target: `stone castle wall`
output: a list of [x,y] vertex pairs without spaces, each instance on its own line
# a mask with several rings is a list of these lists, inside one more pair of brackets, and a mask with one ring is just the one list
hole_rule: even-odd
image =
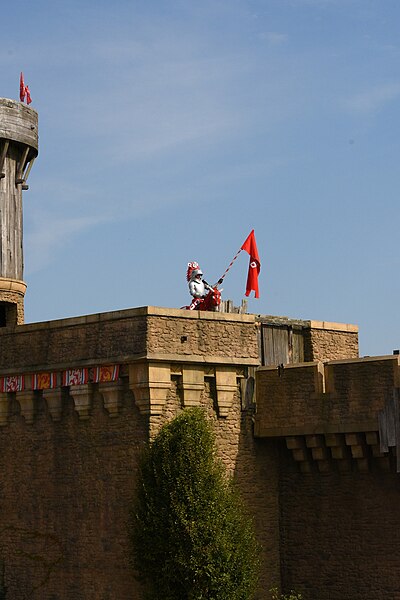
[[322,321],[309,321],[307,328],[304,329],[305,347],[305,360],[310,361],[323,361],[341,359],[354,358],[358,358],[358,327],[354,325],[341,324]]
[[[400,497],[398,420],[400,363],[398,356],[381,357],[292,365],[279,372],[272,368],[261,368],[257,373],[257,411],[255,427],[256,436],[275,444],[279,449],[279,490],[282,587],[287,590],[296,588],[308,600],[379,600],[400,598],[397,573],[400,567],[400,557],[398,551],[400,518],[398,508]],[[381,445],[387,436],[387,448]]]
[[286,366],[282,371],[272,367],[261,367],[257,372],[257,399],[258,413],[256,419],[256,434],[263,436],[284,436],[300,434],[323,434],[328,433],[376,430],[378,426],[378,411],[383,410],[394,388],[400,387],[400,362],[398,356],[385,356],[341,361],[313,362]]
[[400,480],[398,474],[375,470],[363,473],[356,470],[341,473],[337,471],[302,474],[295,466],[291,455],[287,449],[281,465],[281,556],[284,588],[301,591],[305,600],[398,600],[400,596],[398,575],[400,564],[399,550],[400,542],[400,516],[399,512]]
[[142,416],[134,404],[131,392],[127,389],[119,417],[112,418],[104,411],[101,395],[94,392],[92,417],[82,422],[74,410],[73,401],[66,392],[63,399],[63,414],[60,422],[53,421],[43,400],[38,399],[34,424],[27,424],[14,401],[7,425],[0,428],[0,464],[2,486],[0,508],[0,556],[5,566],[5,579],[9,597],[16,600],[107,599],[138,597],[139,591],[128,564],[129,550],[127,532],[129,509],[135,487],[139,448],[148,440],[146,417]]
[[[10,406],[7,424],[0,428],[0,467],[2,474],[2,499],[0,505],[0,518],[4,525],[0,530],[0,559],[4,561],[6,581],[11,598],[18,600],[56,600],[73,598],[77,600],[122,600],[141,597],[140,587],[134,578],[129,561],[128,521],[135,489],[140,448],[148,441],[150,429],[155,433],[162,423],[176,415],[183,408],[178,380],[173,377],[162,415],[140,415],[127,381],[123,385],[123,399],[118,413],[112,417],[104,408],[104,401],[97,385],[92,385],[91,416],[82,420],[74,409],[74,401],[66,389],[63,394],[61,419],[54,422],[43,397],[37,397],[34,422],[30,424],[21,416],[19,405],[11,393],[8,401]],[[259,539],[263,546],[263,570],[258,598],[266,598],[264,590],[280,582],[278,479],[277,453],[273,443],[253,440],[251,414],[242,413],[238,384],[233,403],[226,417],[220,419],[215,408],[215,382],[207,377],[200,398],[200,405],[205,407],[216,428],[219,455],[238,482],[250,512],[254,516]]]
[[[204,405],[216,428],[219,453],[230,473],[235,475],[245,494],[251,512],[255,515],[260,536],[264,543],[264,561],[272,567],[263,573],[263,586],[279,581],[279,539],[277,505],[278,470],[268,443],[253,441],[251,413],[242,410],[241,391],[246,380],[247,368],[258,363],[257,329],[254,317],[246,315],[219,315],[147,308],[100,315],[0,329],[0,375],[25,375],[25,390],[0,394],[0,444],[1,498],[0,559],[5,566],[5,579],[10,597],[16,600],[122,600],[141,597],[140,588],[134,578],[129,562],[128,523],[136,483],[138,459],[141,447],[170,419],[186,406]],[[61,386],[61,370],[74,367],[95,367],[113,362],[120,364],[120,378],[116,382]],[[56,370],[57,388],[43,391],[32,391],[30,374],[45,370]],[[271,465],[268,484],[260,477],[267,464]]]
[[[25,374],[25,390],[0,394],[0,439],[1,499],[0,560],[5,564],[5,576],[10,596],[16,600],[126,600],[143,596],[129,564],[128,522],[135,489],[140,449],[159,432],[160,427],[185,407],[203,405],[215,427],[219,455],[237,481],[255,523],[262,550],[262,570],[257,600],[268,600],[271,586],[291,586],[306,591],[305,600],[315,589],[319,600],[330,598],[315,580],[302,575],[317,558],[323,562],[322,540],[335,534],[334,508],[328,506],[330,492],[341,502],[337,512],[355,511],[362,496],[361,478],[387,477],[389,494],[394,498],[393,451],[389,460],[380,454],[376,418],[394,384],[398,385],[398,356],[378,360],[347,358],[357,353],[357,331],[331,324],[328,330],[307,325],[310,354],[329,360],[343,352],[347,360],[259,368],[259,327],[255,316],[189,312],[148,307],[99,315],[0,329],[0,376]],[[120,378],[116,382],[61,386],[61,371],[74,367],[94,367],[113,363],[120,365]],[[57,372],[57,388],[38,392],[31,389],[30,374],[50,370]],[[346,498],[353,477],[355,488],[354,502]],[[340,568],[340,556],[331,549],[331,559]],[[255,373],[257,408],[251,390]],[[375,476],[369,467],[373,464],[381,467]],[[366,522],[363,505],[358,521]],[[324,585],[332,572],[326,567]],[[343,589],[333,587],[333,595]],[[346,600],[362,600],[356,595]]]

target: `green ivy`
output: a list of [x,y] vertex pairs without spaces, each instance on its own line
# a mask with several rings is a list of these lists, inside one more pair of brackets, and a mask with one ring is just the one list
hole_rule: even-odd
[[271,595],[271,600],[303,600],[303,597],[301,593],[296,592],[292,590],[287,594],[279,593],[278,588],[273,588],[269,590]]

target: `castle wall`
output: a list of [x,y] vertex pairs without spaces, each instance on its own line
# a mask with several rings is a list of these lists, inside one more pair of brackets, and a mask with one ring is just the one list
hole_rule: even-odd
[[256,434],[262,436],[281,436],[341,433],[378,431],[378,412],[383,410],[394,389],[399,387],[400,377],[400,362],[398,356],[387,356],[331,361],[325,363],[313,362],[287,366],[279,370],[272,367],[262,367],[257,372],[257,403],[258,409],[255,428]]
[[[0,466],[2,489],[0,499],[0,555],[10,596],[16,600],[126,600],[143,596],[129,564],[129,511],[134,497],[140,448],[157,434],[161,426],[185,407],[203,406],[214,424],[219,456],[236,480],[254,521],[261,546],[262,570],[257,600],[267,600],[271,586],[280,586],[283,566],[285,582],[297,579],[297,566],[288,549],[286,539],[295,540],[305,532],[291,528],[296,510],[296,496],[285,491],[291,469],[302,474],[329,473],[333,465],[340,462],[346,473],[364,472],[370,457],[357,453],[377,451],[376,428],[364,434],[365,429],[342,431],[339,436],[327,439],[332,415],[341,422],[353,423],[367,390],[378,377],[369,406],[378,411],[398,372],[398,359],[386,358],[378,365],[363,366],[356,360],[306,363],[294,366],[262,368],[257,374],[257,410],[254,414],[252,376],[259,362],[258,325],[253,315],[206,313],[146,307],[0,330],[0,376],[25,374],[25,390],[0,393]],[[93,383],[94,367],[111,364],[120,365],[120,380],[106,383]],[[63,369],[89,367],[89,383],[65,386],[60,379]],[[39,392],[32,389],[30,374],[55,370],[56,388]],[[278,457],[282,439],[290,450],[287,468]],[[299,497],[312,492],[303,480],[299,480]],[[350,391],[354,396],[354,415],[347,401]],[[309,515],[304,501],[304,524]],[[369,369],[375,370],[367,387]],[[375,392],[384,388],[378,400]]]
[[396,473],[384,473],[376,471],[366,473],[352,472],[342,474],[338,472],[303,474],[293,470],[293,460],[289,454],[282,468],[281,493],[281,525],[282,543],[281,550],[283,585],[286,590],[294,589],[302,592],[306,600],[396,600],[400,599],[399,580],[400,558],[399,554],[400,540],[400,478]]
[[[129,561],[128,523],[136,482],[139,451],[152,429],[154,435],[161,425],[181,411],[182,403],[178,380],[174,376],[163,413],[152,416],[140,415],[126,381],[123,402],[118,415],[111,417],[104,409],[101,395],[94,384],[91,416],[84,420],[80,419],[70,396],[64,393],[62,419],[55,423],[50,416],[45,402],[38,397],[34,422],[29,425],[19,413],[19,405],[12,397],[7,425],[0,428],[0,468],[2,475],[2,496],[0,504],[0,521],[4,524],[0,531],[0,559],[4,561],[6,582],[11,599],[20,600],[116,600],[125,600],[142,597],[140,587],[133,577]],[[251,415],[242,413],[238,386],[233,403],[226,417],[219,419],[215,406],[215,384],[213,378],[206,378],[200,401],[213,421],[217,436],[218,453],[231,474],[235,476],[249,510],[254,517],[262,552],[263,569],[258,598],[267,598],[265,590],[280,582],[278,480],[278,465],[276,451],[273,444],[255,441],[252,434]]]
[[147,420],[134,405],[132,394],[128,390],[119,417],[112,418],[104,411],[100,395],[94,394],[92,416],[83,422],[73,408],[73,401],[66,394],[63,400],[63,416],[59,422],[53,422],[43,401],[39,399],[34,424],[29,424],[18,414],[9,417],[8,424],[0,429],[0,470],[1,474],[0,529],[0,557],[5,566],[5,578],[9,598],[16,600],[98,600],[122,600],[139,596],[138,588],[129,566],[129,550],[127,532],[129,511],[136,482],[138,451],[147,439]]
[[0,329],[0,373],[9,373],[11,368],[19,372],[28,372],[39,369],[57,368],[61,369],[76,363],[90,365],[96,362],[105,363],[117,360],[124,363],[144,359],[196,362],[248,365],[256,365],[259,361],[255,319],[250,315],[227,315],[216,313],[203,313],[153,307],[144,307],[39,323],[27,324],[14,329]]
[[[274,445],[252,439],[252,409],[242,409],[242,391],[245,387],[247,367],[258,363],[257,331],[254,317],[247,315],[192,314],[148,307],[113,313],[22,326],[14,330],[0,330],[0,362],[2,375],[25,374],[25,390],[0,394],[0,466],[1,478],[0,521],[5,525],[0,530],[0,559],[5,566],[5,580],[11,598],[18,600],[124,600],[143,597],[129,565],[128,522],[135,489],[140,448],[157,433],[162,425],[186,406],[204,406],[215,426],[219,454],[231,474],[236,477],[250,511],[254,515],[265,566],[260,584],[260,599],[265,598],[265,589],[279,581],[278,465]],[[117,382],[61,386],[61,370],[73,367],[97,367],[114,361],[120,365],[120,378]],[[30,374],[44,369],[57,371],[57,385],[54,390],[32,391]]]
[[304,355],[306,361],[323,361],[341,359],[358,358],[358,327],[350,324],[333,323],[321,321],[309,321],[307,328],[304,329],[305,347]]
[[400,367],[398,355],[359,359],[335,360],[323,364],[318,362],[287,366],[283,369],[261,368],[257,373],[257,413],[255,421],[255,433],[261,439],[274,441],[280,449],[280,481],[279,490],[282,587],[286,590],[294,589],[302,592],[306,600],[367,600],[400,599],[397,573],[400,567],[399,544],[400,465],[396,458],[399,454],[399,385]]

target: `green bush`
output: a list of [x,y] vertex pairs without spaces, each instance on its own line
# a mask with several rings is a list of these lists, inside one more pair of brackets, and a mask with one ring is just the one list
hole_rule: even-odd
[[212,428],[201,409],[185,409],[178,417],[163,427],[145,454],[141,463],[137,500],[132,516],[132,540],[134,564],[140,580],[146,584],[149,599],[178,600],[250,600],[257,583],[259,566],[259,548],[256,542],[252,522],[246,514],[242,503],[232,481],[228,479],[221,463],[216,457],[215,439]]
[[280,594],[278,590],[278,588],[273,588],[269,590],[271,595],[271,600],[303,600],[303,597],[301,593],[298,593],[292,590],[291,590],[289,594]]

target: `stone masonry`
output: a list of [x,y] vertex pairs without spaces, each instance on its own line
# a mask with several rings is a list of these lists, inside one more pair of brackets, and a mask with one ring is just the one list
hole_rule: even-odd
[[[279,456],[280,555],[283,588],[300,590],[307,600],[379,600],[400,598],[397,573],[400,566],[399,543],[399,515],[398,508],[400,488],[398,461],[400,424],[395,415],[399,409],[400,363],[398,355],[289,365],[279,371],[272,367],[260,368],[257,373],[257,414],[255,420],[255,436],[275,443]],[[384,437],[393,438],[392,443],[386,443]],[[394,406],[394,414],[388,409]]]
[[[130,566],[128,536],[129,512],[135,490],[138,455],[163,424],[187,406],[203,406],[216,428],[218,451],[229,472],[236,478],[255,524],[262,547],[262,571],[256,600],[268,600],[271,586],[302,590],[305,600],[373,600],[396,596],[396,579],[382,567],[385,563],[374,561],[374,571],[368,568],[364,558],[387,544],[392,566],[396,565],[398,483],[396,447],[381,449],[379,420],[400,382],[399,356],[357,359],[357,329],[353,326],[312,322],[295,323],[302,335],[307,363],[259,367],[260,321],[253,315],[202,313],[151,307],[134,309],[49,322],[0,328],[0,376],[25,375],[25,389],[19,392],[0,392],[0,439],[1,497],[0,559],[5,566],[5,580],[11,598],[18,600],[126,600],[143,596]],[[118,381],[62,386],[62,370],[80,367],[90,369],[116,363],[120,368]],[[31,374],[53,370],[57,383],[55,389],[32,391]],[[276,320],[262,319],[262,328],[276,327]],[[336,549],[339,540],[346,554]],[[294,327],[287,319],[284,327]]]

